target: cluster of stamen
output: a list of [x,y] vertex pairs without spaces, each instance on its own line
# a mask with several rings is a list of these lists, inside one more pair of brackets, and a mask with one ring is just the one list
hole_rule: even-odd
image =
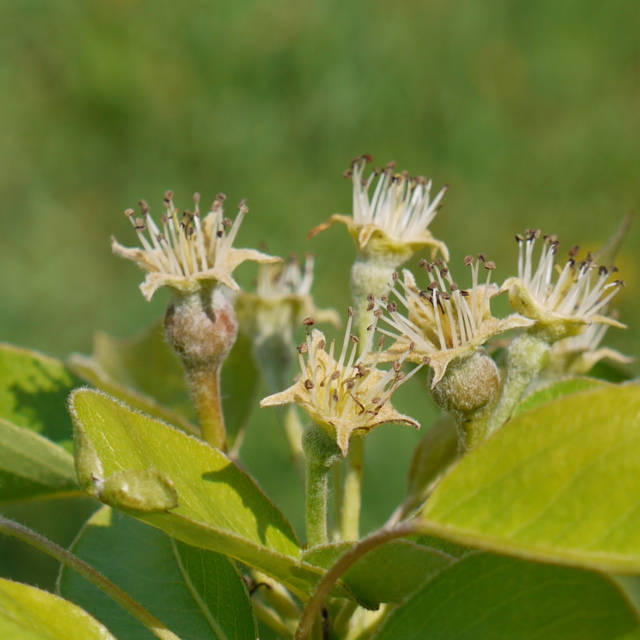
[[376,416],[391,397],[397,388],[413,376],[425,364],[429,364],[427,359],[407,374],[402,372],[402,366],[407,354],[392,363],[391,369],[377,378],[370,378],[377,366],[384,342],[384,337],[380,337],[376,350],[372,352],[373,335],[376,329],[377,318],[369,328],[371,333],[363,351],[358,358],[359,339],[351,333],[354,311],[350,307],[348,317],[348,322],[340,356],[335,358],[335,340],[330,343],[328,354],[326,340],[314,341],[311,328],[316,322],[311,318],[307,318],[303,323],[307,328],[307,340],[298,347],[299,361],[304,386],[311,396],[311,400],[317,411],[328,418],[344,419],[355,413],[365,423],[370,416]]
[[202,220],[199,208],[200,198],[199,193],[193,194],[194,210],[179,211],[173,205],[173,192],[167,191],[164,197],[164,205],[166,210],[161,219],[162,231],[151,217],[149,205],[143,200],[140,201],[141,217],[135,217],[134,209],[128,209],[125,213],[130,220],[146,253],[159,272],[188,278],[198,273],[218,267],[224,264],[244,216],[249,211],[245,200],[239,204],[239,212],[234,222],[224,216],[223,205],[226,199],[225,194],[217,194],[210,211]]
[[[609,281],[611,274],[617,272],[617,267],[608,268],[595,264],[590,253],[581,263],[575,260],[580,248],[576,245],[570,249],[567,262],[560,272],[556,284],[552,283],[554,271],[556,271],[555,260],[559,245],[558,237],[549,235],[541,236],[540,230],[527,230],[524,235],[517,235],[516,239],[519,245],[518,273],[532,297],[548,310],[566,316],[587,318],[604,309],[611,299],[624,284],[622,280]],[[533,267],[533,250],[535,243],[542,237],[543,241],[541,252],[537,267]]]
[[[400,240],[410,240],[424,231],[436,215],[441,201],[448,187],[444,187],[431,202],[430,196],[432,181],[420,176],[412,176],[407,172],[395,173],[395,163],[387,164],[383,169],[375,168],[367,179],[363,177],[365,166],[372,161],[371,156],[365,155],[354,160],[349,171],[345,172],[345,177],[353,179],[354,187],[354,199],[353,216],[356,224],[375,224],[390,235]],[[377,180],[371,199],[369,193],[373,184]]]
[[310,295],[311,288],[313,281],[314,257],[310,253],[306,256],[304,265],[301,266],[295,253],[283,263],[272,265],[263,265],[259,270],[257,286],[257,292],[260,297],[271,300],[277,300],[291,295],[302,296]]
[[[420,261],[419,266],[427,272],[430,283],[424,290],[416,291],[400,279],[397,273],[394,274],[395,287],[392,292],[408,311],[408,315],[402,315],[398,310],[397,301],[390,302],[388,296],[383,296],[381,301],[388,314],[382,318],[394,331],[378,329],[380,333],[401,341],[415,343],[423,351],[444,351],[457,348],[470,343],[477,334],[482,321],[489,309],[489,289],[492,271],[496,268],[495,262],[487,261],[485,254],[478,254],[477,259],[468,255],[463,262],[472,269],[472,286],[470,290],[461,289],[452,279],[446,262],[441,259],[431,263],[425,260]],[[478,287],[480,264],[487,270],[486,286],[482,288]],[[376,305],[375,300],[371,297],[370,306]]]

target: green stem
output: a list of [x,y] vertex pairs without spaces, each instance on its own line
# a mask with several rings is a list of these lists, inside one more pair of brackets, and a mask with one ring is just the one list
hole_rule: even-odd
[[223,451],[227,451],[227,443],[226,430],[222,402],[220,382],[220,370],[194,369],[187,371],[187,378],[192,397],[197,413],[201,430],[202,439],[214,447]]
[[523,333],[514,339],[509,347],[507,357],[507,373],[498,404],[487,425],[487,434],[490,435],[503,426],[510,418],[515,408],[520,401],[527,387],[544,367],[548,361],[549,353],[551,349],[550,343],[533,333]]
[[312,627],[319,616],[324,602],[339,579],[351,566],[369,552],[391,540],[415,534],[418,530],[414,521],[402,523],[391,529],[382,529],[365,538],[341,556],[332,567],[328,570],[317,584],[313,594],[306,604],[295,635],[295,640],[303,640],[308,637]]
[[469,452],[485,441],[489,434],[489,420],[491,416],[490,408],[484,407],[465,416],[456,416],[458,435],[458,449],[460,456]]
[[349,452],[347,457],[344,484],[344,492],[342,497],[341,518],[341,531],[343,540],[359,540],[359,525],[361,508],[362,482],[364,466],[364,436],[353,436],[350,441]]
[[323,429],[313,423],[306,430],[304,434],[303,445],[307,461],[306,468],[306,519],[307,545],[311,547],[328,542],[327,517],[329,475],[331,468],[342,456],[341,452],[334,439]]
[[0,516],[0,532],[13,536],[31,545],[49,555],[71,569],[77,572],[112,598],[156,636],[162,640],[180,640],[179,636],[175,634],[130,596],[98,571],[67,550],[37,533],[15,522]]

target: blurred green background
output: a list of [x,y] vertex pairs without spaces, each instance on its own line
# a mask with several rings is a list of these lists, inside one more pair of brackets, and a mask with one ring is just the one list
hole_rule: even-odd
[[[2,228],[0,244],[0,338],[62,357],[72,351],[89,352],[94,329],[125,337],[138,332],[164,311],[166,293],[147,303],[136,289],[143,276],[134,266],[112,256],[108,238],[114,233],[126,246],[136,239],[122,212],[143,197],[157,214],[166,188],[175,190],[177,207],[186,206],[196,189],[208,204],[219,190],[229,195],[228,214],[235,215],[234,203],[248,197],[251,210],[240,233],[238,246],[264,246],[275,254],[312,251],[317,255],[316,294],[319,305],[345,308],[350,300],[345,281],[354,252],[344,228],[334,228],[309,241],[306,232],[333,213],[351,211],[351,187],[340,177],[354,155],[368,152],[381,164],[395,159],[399,167],[451,186],[432,231],[451,246],[453,267],[468,253],[484,252],[498,264],[497,281],[512,274],[516,265],[515,233],[532,226],[558,235],[566,248],[577,243],[593,250],[612,233],[625,213],[637,210],[640,196],[640,5],[636,0],[556,0],[362,1],[256,0],[171,2],[166,0],[37,1],[5,0],[0,7],[0,181]],[[364,514],[366,527],[381,523],[401,496],[404,477],[389,480],[390,456],[405,465],[417,434],[401,427],[385,427],[371,436],[371,470],[367,490],[378,506]],[[629,331],[609,331],[607,343],[628,353],[638,353],[640,222],[636,221],[618,262],[628,286],[616,300]],[[247,464],[289,516],[297,510],[302,494],[273,469],[288,462],[278,441],[272,458],[265,455],[265,440],[247,451]],[[262,434],[278,433],[272,415],[260,414]],[[242,266],[238,278],[248,286],[256,275],[254,266]],[[420,407],[418,417],[428,424],[434,411]]]

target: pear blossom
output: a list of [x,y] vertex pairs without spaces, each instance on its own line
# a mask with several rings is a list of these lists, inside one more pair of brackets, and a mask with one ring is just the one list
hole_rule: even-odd
[[585,375],[599,362],[606,359],[621,364],[629,364],[633,362],[633,358],[622,354],[618,351],[608,347],[599,347],[610,325],[599,323],[593,323],[586,328],[583,333],[560,340],[553,344],[550,355],[550,361],[546,371],[557,376],[568,375]]
[[[430,282],[425,289],[420,290],[411,271],[403,270],[403,280],[396,272],[394,279],[396,284],[392,292],[398,302],[392,301],[386,295],[379,302],[372,298],[370,304],[386,311],[388,315],[382,315],[380,319],[388,325],[389,329],[377,329],[381,333],[393,338],[395,342],[384,356],[384,360],[404,356],[411,362],[428,356],[433,371],[432,388],[441,380],[451,362],[467,358],[479,351],[488,340],[511,329],[531,326],[533,321],[516,314],[503,319],[492,317],[489,300],[499,293],[499,288],[490,282],[492,272],[496,267],[495,263],[487,260],[483,253],[476,258],[467,255],[463,263],[472,270],[472,288],[463,290],[453,280],[446,262],[440,259],[433,263],[423,260],[418,264],[427,272]],[[484,284],[479,283],[480,264],[487,270],[487,278]],[[399,303],[405,309],[401,313]]]
[[152,218],[148,204],[140,200],[141,216],[137,218],[132,208],[125,211],[137,234],[142,248],[125,248],[112,237],[112,250],[121,257],[132,260],[148,274],[140,287],[146,299],[150,300],[157,289],[165,285],[182,294],[195,293],[207,284],[222,284],[233,290],[240,289],[231,274],[239,264],[247,260],[263,263],[276,262],[281,260],[251,249],[236,249],[232,246],[242,221],[248,210],[246,201],[240,202],[238,214],[234,222],[224,216],[223,205],[227,197],[218,193],[208,214],[202,218],[199,210],[200,194],[194,194],[194,209],[181,212],[173,206],[173,192],[167,191],[164,198],[165,213],[161,218],[161,229]]
[[[508,279],[502,286],[502,291],[509,291],[509,297],[512,307],[521,314],[536,321],[535,330],[543,335],[551,342],[581,333],[592,323],[606,324],[622,328],[626,326],[601,313],[624,284],[622,280],[610,280],[617,269],[597,265],[589,254],[583,262],[577,262],[578,246],[571,247],[566,265],[559,268],[554,264],[559,244],[556,236],[542,236],[540,230],[527,230],[524,235],[515,236],[519,246],[518,277]],[[540,255],[536,266],[533,259],[535,243],[542,238]]]
[[260,265],[255,293],[241,291],[236,295],[235,306],[242,330],[249,335],[266,338],[277,334],[283,337],[286,342],[290,341],[294,326],[302,322],[304,318],[312,316],[319,322],[328,322],[339,327],[340,321],[337,312],[332,309],[320,309],[315,306],[311,292],[313,280],[314,256],[308,253],[302,266],[295,253],[282,263]]
[[406,355],[395,360],[388,372],[377,368],[381,345],[375,350],[371,349],[375,321],[371,328],[371,336],[359,358],[357,358],[358,338],[350,333],[354,312],[350,309],[348,322],[340,355],[336,354],[335,340],[331,342],[328,351],[326,338],[322,332],[316,329],[310,330],[315,321],[310,318],[305,321],[307,328],[307,340],[298,347],[301,375],[289,389],[270,396],[262,400],[260,407],[276,406],[294,402],[300,405],[316,423],[334,437],[343,455],[347,455],[350,439],[353,434],[363,434],[384,423],[402,423],[417,427],[421,426],[417,421],[396,411],[390,401],[395,390],[414,375],[427,361],[421,363],[405,376],[401,369]]
[[448,249],[444,243],[434,238],[428,228],[438,211],[447,187],[442,188],[435,197],[431,199],[432,181],[419,176],[415,177],[406,172],[395,173],[395,164],[391,163],[381,170],[376,168],[365,179],[364,174],[366,165],[372,161],[371,156],[365,155],[355,159],[344,176],[353,180],[353,216],[334,214],[329,220],[312,230],[309,235],[313,236],[325,230],[337,222],[345,224],[359,251],[370,259],[391,262],[397,267],[404,263],[416,252],[426,247],[431,247],[434,259],[438,251],[448,259]]

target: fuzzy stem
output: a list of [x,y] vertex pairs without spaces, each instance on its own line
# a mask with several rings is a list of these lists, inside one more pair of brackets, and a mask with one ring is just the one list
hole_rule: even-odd
[[343,540],[359,540],[359,524],[361,508],[362,483],[364,464],[364,436],[353,436],[350,441],[349,454],[347,458],[341,512],[341,529]]
[[415,534],[418,530],[414,521],[402,523],[391,529],[382,529],[365,538],[341,556],[332,567],[328,570],[317,584],[314,592],[305,607],[296,631],[295,640],[303,640],[307,638],[314,623],[321,611],[324,602],[339,579],[355,562],[377,547],[382,545],[391,540]]
[[150,613],[144,607],[93,567],[89,565],[69,551],[26,527],[15,522],[0,516],[0,532],[13,536],[31,545],[47,554],[78,573],[107,594],[156,636],[162,640],[180,640],[179,636],[170,631],[167,627]]
[[494,433],[508,421],[528,386],[548,362],[549,354],[551,347],[549,343],[534,333],[523,333],[514,339],[508,350],[507,359],[507,374],[498,405],[490,419],[487,426],[488,435]]
[[304,432],[303,446],[307,460],[306,471],[306,519],[307,545],[311,547],[328,542],[327,518],[328,492],[329,478],[331,467],[343,456],[335,440],[322,428],[312,423]]
[[227,442],[225,422],[223,413],[220,381],[221,377],[220,370],[195,369],[187,372],[187,379],[191,394],[197,413],[201,430],[202,439],[214,447],[223,451],[227,451]]
[[456,416],[458,433],[459,454],[463,455],[471,451],[484,441],[489,435],[489,420],[491,416],[491,411],[486,406],[465,416]]
[[214,447],[226,451],[227,443],[220,387],[221,369],[237,338],[238,324],[234,308],[218,286],[203,288],[196,292],[184,295],[175,294],[167,308],[165,316],[165,335],[184,365],[186,377],[199,419],[203,439]]

